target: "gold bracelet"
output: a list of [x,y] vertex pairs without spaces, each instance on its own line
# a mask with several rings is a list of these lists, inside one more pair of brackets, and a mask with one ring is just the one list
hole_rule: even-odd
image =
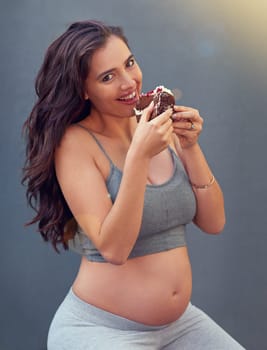
[[191,182],[191,186],[195,188],[196,189],[206,189],[210,187],[215,182],[215,178],[213,174],[211,178],[211,179],[208,184],[201,185],[197,185]]

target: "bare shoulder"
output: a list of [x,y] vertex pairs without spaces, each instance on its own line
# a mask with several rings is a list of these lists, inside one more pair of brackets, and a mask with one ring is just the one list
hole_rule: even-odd
[[59,180],[63,177],[65,178],[70,176],[67,174],[73,174],[79,170],[80,174],[94,171],[99,172],[102,177],[107,179],[109,172],[109,163],[89,131],[74,124],[67,128],[64,134],[60,144],[55,153],[55,166],[57,175]]
[[80,163],[84,161],[97,164],[98,166],[102,161],[102,153],[99,148],[96,142],[90,133],[90,131],[77,125],[73,124],[67,128],[62,138],[61,142],[59,146],[56,150],[55,156],[55,160],[56,164],[65,159],[74,164]]
[[77,125],[73,124],[68,127],[65,132],[63,136],[60,144],[57,150],[56,149],[57,153],[77,151],[77,149],[81,152],[84,150],[88,151],[90,149],[95,146],[93,141],[94,141],[90,135],[89,132],[82,128]]

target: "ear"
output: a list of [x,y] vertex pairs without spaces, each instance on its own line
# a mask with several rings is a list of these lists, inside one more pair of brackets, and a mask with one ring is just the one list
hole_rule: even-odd
[[84,99],[86,100],[90,99],[89,98],[87,91],[85,91],[84,94]]

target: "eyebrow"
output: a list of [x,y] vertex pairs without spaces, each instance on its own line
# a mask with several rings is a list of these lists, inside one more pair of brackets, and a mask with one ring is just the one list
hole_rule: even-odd
[[[101,73],[97,76],[97,80],[98,80],[102,77],[114,71],[115,69],[116,71],[116,68],[112,68],[108,70]],[[128,62],[131,58],[134,58],[134,56],[132,53],[125,61],[124,63]]]

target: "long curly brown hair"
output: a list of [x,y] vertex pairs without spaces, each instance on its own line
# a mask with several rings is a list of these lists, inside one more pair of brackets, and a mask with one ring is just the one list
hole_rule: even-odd
[[37,100],[23,127],[23,131],[26,141],[26,158],[23,170],[22,184],[26,186],[26,194],[27,202],[37,214],[26,225],[38,223],[38,230],[44,239],[51,242],[56,251],[58,251],[58,245],[62,244],[64,248],[68,248],[66,237],[66,229],[73,216],[65,200],[56,177],[54,162],[54,154],[61,141],[63,134],[68,126],[81,120],[90,114],[90,101],[84,99],[84,92],[85,82],[89,72],[91,58],[95,51],[104,46],[108,38],[112,35],[119,37],[128,45],[127,41],[120,27],[109,26],[99,21],[84,21],[71,24],[68,29],[49,46],[40,69],[37,75],[35,85]]

